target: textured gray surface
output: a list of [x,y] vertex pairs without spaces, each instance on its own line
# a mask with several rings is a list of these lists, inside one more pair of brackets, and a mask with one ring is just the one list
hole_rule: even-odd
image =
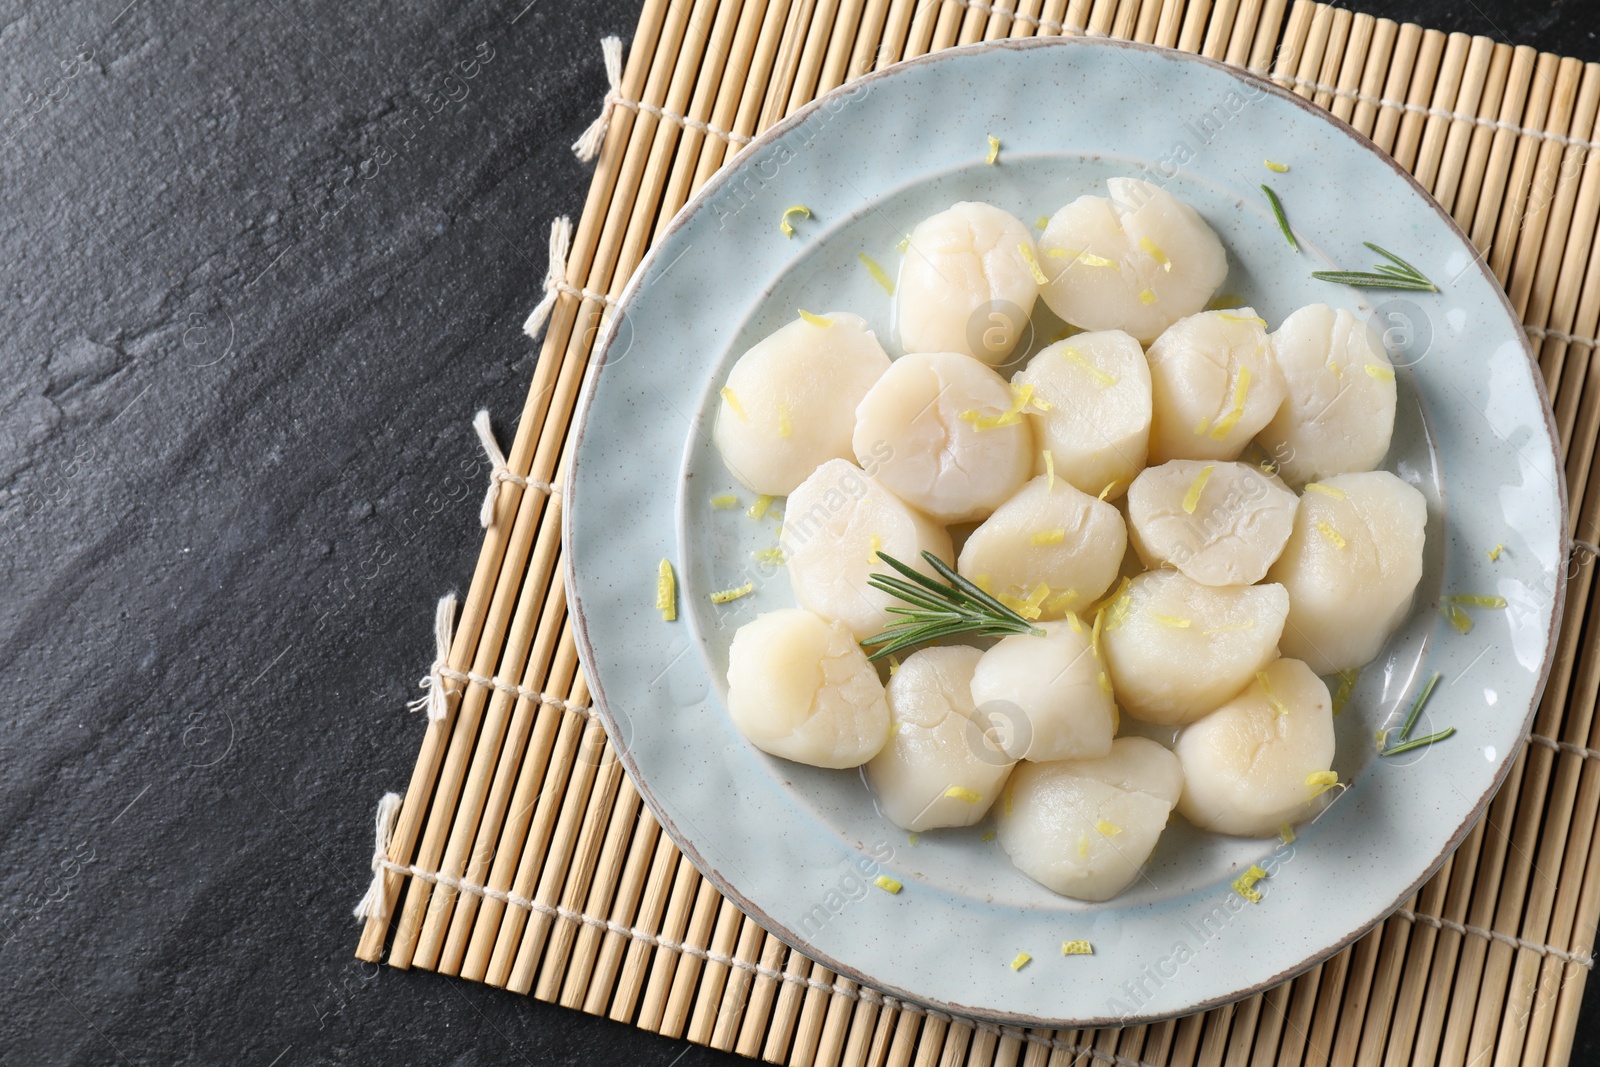
[[[518,329],[543,276],[548,219],[580,211],[590,174],[566,148],[592,117],[604,88],[597,37],[632,33],[638,0],[579,5],[482,3],[188,5],[10,4],[0,19],[0,210],[7,320],[0,398],[0,664],[8,706],[0,737],[0,1061],[7,1063],[673,1063],[739,1061],[471,983],[356,963],[351,908],[366,883],[376,798],[407,783],[423,725],[402,710],[431,654],[430,619],[437,595],[467,582],[481,538],[475,515],[488,469],[468,426],[473,410],[488,405],[508,442],[537,354]],[[1395,17],[1598,58],[1586,5],[1364,4]]]

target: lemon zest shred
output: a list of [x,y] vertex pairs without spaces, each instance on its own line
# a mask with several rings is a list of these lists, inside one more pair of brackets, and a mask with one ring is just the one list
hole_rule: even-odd
[[1091,633],[1091,649],[1097,660],[1100,661],[1100,640],[1103,627],[1104,611],[1095,613]]
[[1103,370],[1085,357],[1073,347],[1067,346],[1063,351],[1064,358],[1088,371],[1097,386],[1101,388],[1106,388],[1117,384],[1118,379]]
[[1191,619],[1163,614],[1153,610],[1149,612],[1150,617],[1160,624],[1169,628],[1182,629],[1189,628],[1192,624]]
[[917,846],[920,838],[919,834],[915,832],[908,833],[908,844],[913,847]]
[[753,557],[759,562],[774,565],[783,565],[786,561],[781,547],[768,547],[754,552]]
[[1028,242],[1020,242],[1017,247],[1020,254],[1034,281],[1041,286],[1049,283],[1048,277],[1044,274],[1032,247]]
[[788,404],[780,403],[778,409],[778,436],[783,437],[788,437],[792,435],[792,424]]
[[775,497],[767,494],[759,494],[747,511],[748,517],[754,520],[761,520],[766,514]]
[[1046,250],[1046,255],[1051,258],[1069,258],[1076,262],[1080,262],[1087,266],[1093,267],[1108,268],[1120,271],[1120,265],[1114,261],[1087,251],[1062,248]]
[[1289,823],[1286,822],[1280,825],[1279,832],[1280,841],[1285,845],[1292,844],[1297,838],[1293,828]]
[[1467,606],[1489,609],[1501,609],[1507,607],[1507,600],[1503,597],[1496,595],[1482,595],[1459,594],[1455,595],[1449,595],[1442,598],[1445,602]]
[[724,401],[742,423],[748,423],[749,420],[736,393],[729,387],[725,386],[720,389],[720,395]]
[[656,598],[656,608],[661,614],[663,621],[671,622],[676,620],[676,584],[674,572],[670,561],[663,557],[658,567],[658,574]]
[[1197,422],[1193,431],[1195,436],[1203,436],[1210,424],[1210,418],[1203,416]]
[[1139,292],[1138,297],[1142,304],[1147,305],[1152,305],[1158,300],[1153,290],[1149,288],[1145,288]]
[[1182,501],[1182,506],[1185,513],[1192,515],[1197,507],[1201,495],[1214,469],[1214,465],[1210,464],[1204,466],[1188,489]]
[[1347,546],[1347,541],[1327,520],[1319,519],[1313,524],[1320,534],[1339,550],[1344,550]]
[[893,281],[876,261],[864,253],[858,253],[858,259],[863,263],[871,277],[892,297],[895,293],[895,286]]
[[1273,161],[1269,159],[1264,161],[1264,165],[1270,170],[1277,173],[1282,173],[1286,172],[1290,169],[1289,165]]
[[713,509],[718,510],[729,510],[737,508],[740,503],[739,498],[734,493],[717,495],[710,498],[710,503]]
[[868,561],[869,565],[874,565],[879,562],[878,552],[881,547],[882,543],[880,536],[875,533],[869,534],[868,555]]
[[1055,477],[1055,466],[1053,454],[1051,450],[1047,448],[1042,450],[1043,460],[1047,477],[1047,492],[1053,492]]
[[1035,228],[1042,230],[1048,226],[1049,222],[1049,218],[1045,216],[1038,216],[1035,222]]
[[1099,493],[1097,498],[1101,501],[1106,501],[1111,494],[1121,485],[1122,480],[1120,479],[1114,479],[1105,486]]
[[874,880],[874,885],[879,888],[893,895],[899,894],[903,890],[903,885],[897,880],[887,875],[879,875]]
[[1223,310],[1245,306],[1245,302],[1241,296],[1231,293],[1224,293],[1212,298],[1205,306],[1205,310],[1210,311]]
[[1337,362],[1330,359],[1326,365],[1333,373],[1337,379],[1342,380],[1342,368]]
[[1458,632],[1463,635],[1469,634],[1475,625],[1469,615],[1457,605],[1452,603],[1446,603],[1442,609],[1447,619]]
[[1491,562],[1497,561],[1505,547],[1504,543],[1500,543],[1486,553]]
[[991,829],[983,832],[980,839],[984,842],[991,842],[995,840],[997,836],[996,830]]
[[1226,311],[1220,310],[1216,312],[1217,317],[1226,321],[1240,323],[1254,323],[1265,329],[1267,325],[1266,321],[1258,316],[1242,316],[1230,314]]
[[892,654],[887,657],[890,678],[895,675],[900,667],[900,661]]
[[1338,672],[1340,683],[1332,701],[1332,714],[1337,715],[1342,711],[1350,696],[1359,677],[1360,668],[1351,668]]
[[1395,379],[1395,373],[1392,367],[1388,367],[1374,364],[1365,364],[1364,369],[1367,374],[1376,380],[1393,382]]
[[1243,414],[1252,376],[1247,366],[1240,366],[1233,392],[1232,404],[1228,412],[1218,419],[1210,431],[1210,437],[1215,440],[1222,440],[1231,432]]
[[960,800],[967,803],[977,803],[982,799],[981,794],[962,786],[954,785],[945,790],[944,797]]
[[1034,396],[1034,385],[1012,383],[1010,387],[1012,398],[1007,410],[994,415],[984,415],[975,409],[968,409],[959,415],[960,420],[971,423],[980,432],[1021,423],[1024,410],[1031,404],[1042,411],[1050,411],[1051,405],[1047,402]]
[[1339,784],[1337,774],[1331,770],[1311,772],[1305,777],[1305,785],[1313,790],[1311,797],[1315,797]]
[[1138,242],[1138,247],[1147,253],[1160,264],[1165,272],[1170,272],[1172,268],[1172,262],[1155,242],[1150,237],[1141,237]]
[[1061,946],[1061,955],[1093,955],[1093,946],[1088,940],[1079,939],[1075,940],[1064,941]]
[[987,135],[988,151],[985,160],[986,165],[993,165],[997,162],[1001,145],[1001,141],[992,135]]
[[1001,592],[993,594],[1002,603],[1026,619],[1035,620],[1041,616],[1041,605],[1050,592],[1048,585],[1041,581],[1027,597],[1018,597]]
[[1032,959],[1031,955],[1025,952],[1021,952],[1011,961],[1010,966],[1013,971],[1019,971],[1029,963]]
[[1037,546],[1059,544],[1064,541],[1065,532],[1064,528],[1057,528],[1049,530],[1036,532],[1030,536],[1030,543]]
[[973,576],[972,582],[985,592],[993,595],[993,581],[991,575],[984,573]]
[[1263,898],[1262,893],[1253,887],[1259,880],[1267,876],[1267,872],[1258,866],[1253,864],[1232,883],[1233,890],[1239,895],[1252,903],[1260,903]]
[[1121,832],[1121,828],[1102,818],[1096,822],[1096,830],[1103,836],[1109,838],[1114,837]]
[[793,205],[784,210],[780,219],[780,232],[786,237],[792,238],[796,231],[790,220],[791,215],[807,219],[811,218],[812,214],[809,208],[803,205]]
[[1106,673],[1103,671],[1097,675],[1097,683],[1103,692],[1110,694],[1114,691],[1111,681]]
[[1335,487],[1328,486],[1320,483],[1313,482],[1305,485],[1304,490],[1308,492],[1313,492],[1330,497],[1334,499],[1346,499],[1346,493]]
[[[1080,596],[1079,591],[1070,588],[1053,594],[1043,603],[1043,610],[1051,614],[1063,611]],[[1077,618],[1076,613],[1067,614],[1068,623],[1073,626],[1075,633],[1082,633],[1082,623]]]
[[727,603],[750,594],[754,590],[753,582],[748,582],[741,586],[711,593],[708,598],[714,603],[719,604]]
[[1289,709],[1273,690],[1268,677],[1265,671],[1257,671],[1256,679],[1276,717],[1284,716],[1288,714]]
[[827,317],[815,314],[804,309],[797,309],[800,318],[813,326],[821,328],[827,328],[833,326],[833,321]]

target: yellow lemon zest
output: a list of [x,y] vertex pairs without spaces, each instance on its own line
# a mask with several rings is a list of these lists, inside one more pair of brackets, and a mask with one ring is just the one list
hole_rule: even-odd
[[1118,379],[1103,370],[1085,357],[1073,347],[1068,346],[1063,349],[1063,357],[1069,361],[1085,369],[1091,376],[1097,386],[1101,388],[1105,388],[1117,384]]
[[1258,866],[1252,865],[1232,883],[1233,890],[1239,895],[1252,903],[1259,903],[1262,899],[1262,893],[1253,887],[1259,880],[1265,877],[1267,872]]
[[1154,304],[1157,299],[1156,295],[1153,290],[1149,288],[1145,288],[1139,292],[1138,297],[1142,303],[1148,306]]
[[1182,501],[1182,506],[1185,513],[1192,515],[1197,507],[1201,495],[1214,469],[1214,465],[1210,464],[1204,466],[1188,489]]
[[1066,955],[1093,955],[1093,948],[1090,942],[1086,940],[1080,939],[1076,940],[1064,941],[1061,946],[1061,954]]
[[710,498],[710,503],[714,510],[728,510],[737,508],[739,505],[739,498],[734,494],[721,494]]
[[893,677],[897,672],[900,666],[900,661],[892,654],[887,657],[890,677]]
[[1360,668],[1351,668],[1346,670],[1338,672],[1340,683],[1332,701],[1332,714],[1337,715],[1342,711],[1350,696],[1359,677]]
[[1344,550],[1347,546],[1347,541],[1327,520],[1319,519],[1313,524],[1319,533],[1339,550]]
[[755,551],[752,556],[759,562],[774,565],[781,565],[786,562],[781,547],[770,547]]
[[672,566],[668,560],[664,558],[659,563],[656,597],[656,608],[661,614],[663,621],[676,621],[676,587],[675,576]]
[[1049,218],[1045,216],[1039,216],[1035,222],[1035,228],[1042,230],[1048,226]]
[[1261,686],[1263,693],[1276,716],[1283,716],[1288,714],[1288,708],[1272,689],[1269,679],[1265,671],[1257,671],[1256,676],[1257,682]]
[[1120,270],[1120,265],[1114,261],[1094,254],[1084,250],[1078,250],[1059,248],[1046,250],[1046,255],[1052,258],[1070,258],[1076,262],[1080,262],[1087,266]]
[[983,832],[980,839],[984,842],[991,842],[995,840],[997,836],[997,832],[991,829]]
[[[1079,597],[1079,591],[1070,588],[1053,594],[1043,603],[1043,610],[1052,615],[1058,612],[1062,612]],[[1075,632],[1081,632],[1082,623],[1077,620],[1076,614],[1071,614],[1067,617]]]
[[1462,635],[1469,634],[1475,625],[1469,615],[1457,605],[1452,603],[1448,603],[1442,606],[1445,616],[1455,629]]
[[727,603],[747,595],[753,591],[753,582],[748,582],[741,586],[712,593],[708,595],[712,602],[718,604]]
[[1503,543],[1497,545],[1486,553],[1488,557],[1492,562],[1497,561],[1505,547]]
[[1442,598],[1445,602],[1480,608],[1493,609],[1501,609],[1507,607],[1507,602],[1505,598],[1497,595],[1479,595],[1462,594],[1458,595],[1449,595]]
[[1064,541],[1065,531],[1063,527],[1034,533],[1029,537],[1032,545],[1041,545],[1059,544]]
[[1055,466],[1053,454],[1051,450],[1047,448],[1042,450],[1043,460],[1047,476],[1047,492],[1053,492],[1055,477]]
[[1279,838],[1284,845],[1291,844],[1296,840],[1296,835],[1292,827],[1289,823],[1286,822],[1280,825],[1279,832]]
[[1210,431],[1210,436],[1215,440],[1223,440],[1243,415],[1252,375],[1247,367],[1240,366],[1233,393],[1231,409],[1217,421]]
[[778,436],[783,437],[788,437],[792,435],[792,424],[788,404],[780,403],[778,407]]
[[[1082,635],[1083,631],[1083,625],[1076,613],[1066,613],[1065,619],[1074,633]],[[1051,598],[1052,602],[1061,598],[1062,594],[1056,596]],[[1076,590],[1067,590],[1066,592],[1075,596]]]
[[1277,173],[1282,173],[1286,172],[1290,169],[1288,165],[1270,160],[1264,160],[1264,165],[1270,170]]
[[1099,501],[1106,501],[1115,490],[1121,486],[1122,479],[1114,479],[1102,489],[1098,495]]
[[738,397],[731,388],[725,386],[720,389],[720,395],[724,401],[742,423],[748,423],[749,420]]
[[986,164],[991,165],[995,164],[998,158],[1001,145],[1001,141],[992,135],[987,135],[988,151],[985,161]]
[[880,536],[875,533],[869,534],[868,555],[869,566],[878,562],[878,552],[882,544]]
[[792,238],[796,232],[790,221],[791,215],[807,219],[812,218],[810,209],[802,205],[793,205],[783,211],[780,221],[780,232],[786,237]]
[[993,595],[993,583],[991,575],[984,573],[973,576],[972,581],[976,585],[983,591]]
[[767,514],[768,510],[774,499],[772,495],[762,494],[757,496],[747,512],[748,517],[755,520],[760,520]]
[[918,833],[913,832],[908,834],[908,842],[910,846],[914,847],[918,844],[920,837]]
[[1025,952],[1021,952],[1011,961],[1010,966],[1013,971],[1019,971],[1031,961],[1031,955]]
[[879,875],[874,880],[874,885],[883,890],[893,895],[899,894],[903,888],[902,883],[887,875]]
[[1312,797],[1317,796],[1339,784],[1337,774],[1331,770],[1311,772],[1306,776],[1305,785],[1313,790]]
[[1107,674],[1102,671],[1097,675],[1097,683],[1103,692],[1110,694],[1114,692],[1112,684]]
[[1332,372],[1336,378],[1342,380],[1342,368],[1338,363],[1330,359],[1326,365]]
[[1096,829],[1101,835],[1109,838],[1115,836],[1121,832],[1121,828],[1102,818],[1096,822]]
[[1049,283],[1048,277],[1044,274],[1032,247],[1028,242],[1020,242],[1017,247],[1024,262],[1035,282],[1040,285],[1045,285]]
[[821,328],[827,328],[833,326],[833,321],[823,316],[812,313],[804,309],[797,309],[800,318],[813,326]]
[[895,293],[895,286],[893,281],[878,263],[864,253],[858,253],[858,258],[865,266],[870,276],[892,297]]
[[1170,272],[1172,268],[1172,263],[1159,246],[1149,237],[1142,237],[1138,242],[1138,247],[1147,253],[1161,265],[1164,271]]
[[1230,314],[1225,311],[1217,311],[1217,317],[1226,321],[1240,323],[1255,323],[1264,329],[1268,326],[1265,320],[1257,316],[1242,316]]
[[970,803],[977,803],[982,799],[980,794],[970,789],[954,784],[945,791],[944,796]]
[[1364,367],[1365,372],[1375,380],[1391,382],[1395,380],[1395,373],[1392,367],[1384,366],[1373,364],[1366,364]]
[[1192,624],[1191,619],[1168,615],[1150,610],[1149,616],[1160,624],[1172,628],[1189,628]]
[[1315,492],[1336,499],[1346,499],[1346,494],[1341,490],[1335,487],[1328,486],[1320,483],[1313,482],[1305,485],[1304,490],[1308,492]]

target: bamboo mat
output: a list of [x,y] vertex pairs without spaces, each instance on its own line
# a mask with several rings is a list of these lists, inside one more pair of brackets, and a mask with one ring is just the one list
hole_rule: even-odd
[[1593,359],[1600,306],[1600,167],[1594,167],[1600,66],[1301,1],[1234,0],[647,0],[624,66],[616,66],[591,191],[571,239],[557,226],[540,359],[509,457],[481,427],[494,464],[483,549],[458,619],[451,601],[441,607],[430,720],[406,795],[380,808],[374,884],[358,956],[444,972],[768,1061],[829,1067],[838,1064],[1499,1064],[1568,1062],[1600,906],[1600,739],[1594,719],[1600,659],[1593,626],[1594,567],[1574,560],[1556,661],[1530,740],[1483,821],[1417,897],[1346,951],[1288,983],[1230,1006],[1156,1025],[1094,1031],[1021,1031],[929,1012],[858,987],[786,948],[724,900],[677,851],[642,805],[588,707],[560,582],[560,483],[573,404],[600,324],[646,249],[686,199],[754,134],[854,74],[948,46],[1002,37],[1085,33],[1130,38],[1196,52],[1262,72],[1348,121],[1413,172],[1482,248],[1535,341],[1565,452],[1574,536],[1593,542],[1600,527],[1600,481],[1588,477],[1600,428],[1600,378]]

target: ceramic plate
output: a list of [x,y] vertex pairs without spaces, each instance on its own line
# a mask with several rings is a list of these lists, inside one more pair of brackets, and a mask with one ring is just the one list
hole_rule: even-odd
[[[582,663],[613,740],[645,801],[694,864],[763,926],[833,970],[886,992],[956,1013],[1037,1026],[1119,1024],[1171,1016],[1235,999],[1292,976],[1354,940],[1417,888],[1470,829],[1517,754],[1546,677],[1562,600],[1566,502],[1547,399],[1525,338],[1498,286],[1466,238],[1423,191],[1366,140],[1301,99],[1228,67],[1185,54],[1100,39],[1006,41],[937,53],[861,79],[811,105],[756,140],[681,212],[633,277],[593,364],[579,409],[565,523],[567,578]],[[711,507],[710,497],[731,491],[750,504],[710,444],[718,390],[735,358],[802,308],[862,313],[894,356],[889,299],[857,257],[864,253],[894,273],[900,240],[918,220],[965,198],[993,202],[1030,223],[1116,175],[1146,176],[1200,210],[1227,245],[1231,271],[1221,291],[1251,303],[1274,327],[1296,307],[1318,301],[1351,308],[1383,331],[1399,373],[1399,412],[1388,467],[1428,497],[1426,564],[1413,615],[1366,670],[1337,721],[1336,771],[1351,787],[1291,845],[1197,834],[1176,816],[1136,885],[1108,904],[1067,901],[1021,876],[980,826],[910,838],[879,815],[859,773],[821,771],[767,757],[740,738],[725,713],[727,650],[735,629],[762,612],[794,604],[785,572],[752,555],[777,543],[778,521]],[[1310,279],[1315,268],[1371,269],[1365,239],[1395,250],[1441,286],[1441,294],[1367,293]],[[1436,670],[1443,676],[1420,730],[1456,726],[1454,739],[1397,758],[1376,758],[1373,731],[1398,719],[1419,683]],[[1475,612],[1472,632],[1460,635],[1437,610],[1444,593],[1502,595],[1509,608]],[[679,570],[680,620],[666,624],[654,608],[656,564],[665,557]],[[1257,186],[1268,180],[1282,196],[1304,251],[1290,250]],[[1260,904],[1247,904],[1229,885],[1252,862],[1269,870]],[[797,203],[815,213],[790,240],[779,234],[779,215]],[[748,582],[753,594],[718,607],[707,594]],[[1031,351],[1058,328],[1039,304]],[[1094,955],[1061,955],[1061,942],[1089,939]],[[880,872],[905,884],[899,896],[871,887]],[[997,164],[985,165],[989,134],[1004,144]],[[1287,174],[1265,170],[1264,158],[1291,164]]]

